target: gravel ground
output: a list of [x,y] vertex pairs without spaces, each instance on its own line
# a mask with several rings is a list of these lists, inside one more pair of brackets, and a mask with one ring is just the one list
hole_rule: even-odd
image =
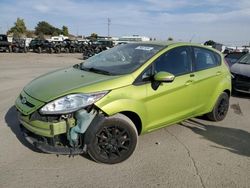
[[188,187],[192,188],[199,187],[208,187],[212,188],[219,187],[250,187],[250,95],[243,95],[231,97],[230,105],[230,109],[227,117],[224,121],[217,123],[206,121],[199,119],[191,119],[179,124],[170,126],[146,135],[140,136],[138,146],[134,154],[126,161],[122,163],[114,165],[107,165],[95,163],[86,156],[75,156],[74,158],[66,156],[58,156],[51,154],[44,154],[33,150],[21,137],[16,116],[16,112],[13,106],[15,100],[24,86],[30,81],[41,74],[63,67],[71,66],[80,62],[81,54],[36,54],[32,53],[22,54],[16,54],[0,53],[0,155],[0,187],[120,187]]

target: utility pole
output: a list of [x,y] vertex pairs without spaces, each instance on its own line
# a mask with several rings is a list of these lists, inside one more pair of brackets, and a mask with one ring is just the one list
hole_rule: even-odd
[[197,35],[193,34],[189,42],[191,43],[193,39],[193,38]]
[[77,24],[77,31],[76,35],[78,38],[79,32],[78,34],[79,28]]
[[108,26],[108,37],[110,37],[110,30],[111,20],[112,19],[108,18],[108,24],[107,22]]

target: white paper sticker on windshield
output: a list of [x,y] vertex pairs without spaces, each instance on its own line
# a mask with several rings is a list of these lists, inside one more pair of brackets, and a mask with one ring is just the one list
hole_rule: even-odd
[[134,49],[141,50],[150,51],[154,49],[153,47],[143,46],[139,46]]

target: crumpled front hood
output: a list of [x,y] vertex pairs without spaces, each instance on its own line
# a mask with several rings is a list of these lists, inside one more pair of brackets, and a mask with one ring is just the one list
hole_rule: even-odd
[[246,64],[234,63],[236,64],[232,65],[231,70],[232,73],[239,74],[241,75],[250,77],[250,64]]
[[80,92],[84,93],[95,92],[114,89],[120,87],[130,84],[132,82],[132,78],[130,79],[124,79],[124,76],[111,76],[89,72],[78,69],[71,67],[73,68],[68,68],[59,70],[41,76],[35,79],[25,86],[24,91],[29,95],[34,98],[44,102],[48,102],[59,97],[72,93]]

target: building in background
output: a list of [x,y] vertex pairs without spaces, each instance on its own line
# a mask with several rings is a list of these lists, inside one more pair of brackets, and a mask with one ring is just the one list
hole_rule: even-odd
[[60,36],[52,36],[50,40],[49,38],[49,41],[62,41],[66,39],[69,39],[69,37],[62,35],[58,35]]
[[128,43],[139,42],[150,41],[150,38],[145,36],[135,35],[131,35],[133,36],[123,36],[119,38],[117,39],[119,40],[114,40],[114,43],[115,45],[120,44],[124,44]]

